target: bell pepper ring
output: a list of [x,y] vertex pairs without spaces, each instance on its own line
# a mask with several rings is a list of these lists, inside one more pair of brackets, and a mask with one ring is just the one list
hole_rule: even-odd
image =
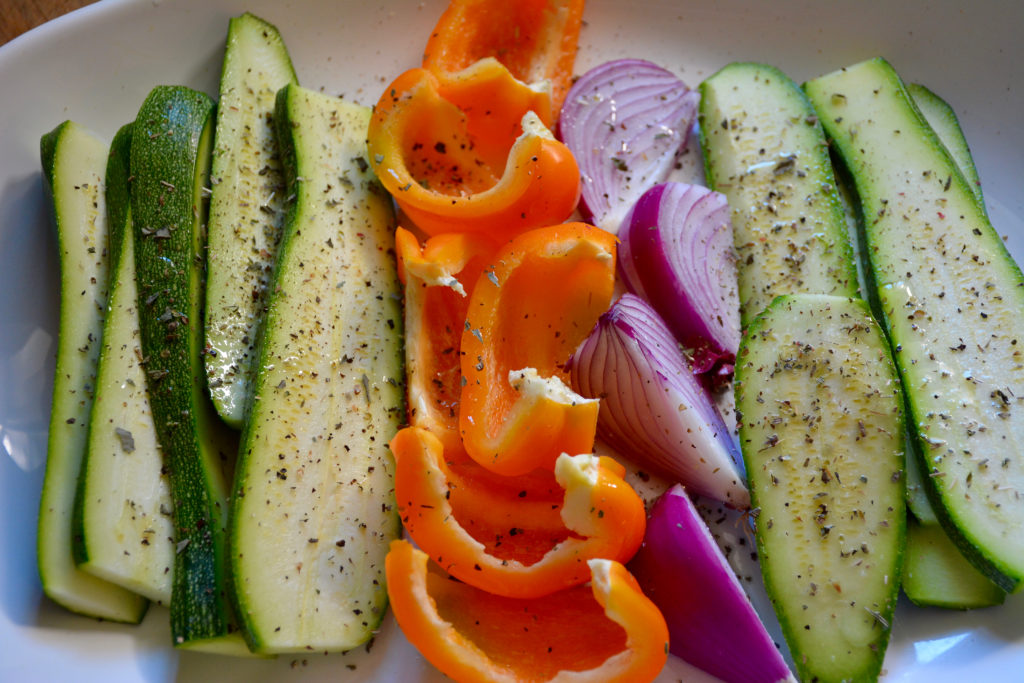
[[558,111],[570,87],[585,0],[452,0],[436,25],[426,45],[422,66],[439,75],[457,72],[486,57],[496,57],[518,80],[530,83],[550,81],[553,110]]
[[594,558],[587,563],[590,585],[581,585],[538,599],[526,600],[496,596],[448,578],[429,562],[428,556],[405,540],[393,541],[386,559],[386,576],[390,601],[398,622],[409,641],[438,669],[460,683],[541,681],[645,683],[654,679],[666,664],[668,648],[668,633],[663,616],[620,563]]
[[461,337],[469,301],[469,293],[497,247],[483,235],[464,233],[451,233],[435,236],[422,245],[413,233],[399,226],[395,237],[399,276],[405,287],[405,344],[409,423],[432,432],[442,440],[447,450],[462,449],[458,427],[458,405],[461,389],[460,351]]
[[492,489],[485,502],[472,494],[458,501],[459,480],[446,463],[441,442],[428,431],[405,427],[390,443],[396,460],[395,493],[403,523],[413,541],[451,575],[478,589],[506,597],[532,598],[553,593],[588,580],[586,559],[603,558],[626,562],[638,551],[647,524],[643,501],[623,479],[624,469],[613,460],[588,454],[559,456],[553,475],[564,494],[560,505],[553,505],[541,495],[531,500],[517,496],[518,485],[512,482],[506,493]]
[[461,343],[462,390],[460,400],[459,426],[466,452],[481,465],[504,476],[518,476],[536,468],[552,468],[559,454],[590,452],[593,448],[599,405],[596,399],[587,399],[570,390],[564,364],[610,304],[614,286],[616,238],[603,230],[581,223],[568,223],[529,231],[512,240],[494,255],[494,266],[483,273],[473,291]]
[[574,157],[566,146],[557,140],[534,111],[546,98],[515,79],[496,61],[488,58],[453,77],[442,80],[424,69],[413,69],[399,76],[377,102],[368,131],[368,149],[376,174],[409,219],[430,236],[450,232],[484,233],[500,244],[529,229],[563,221],[573,213],[580,194],[580,174]]

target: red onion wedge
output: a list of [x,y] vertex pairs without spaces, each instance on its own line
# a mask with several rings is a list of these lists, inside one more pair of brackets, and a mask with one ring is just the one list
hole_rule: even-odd
[[629,566],[644,592],[661,610],[669,627],[671,653],[727,683],[775,683],[795,680],[704,521],[682,487],[677,484],[662,495],[651,511],[643,544]]
[[687,140],[695,117],[699,95],[672,73],[650,62],[636,59],[609,61],[592,69],[579,78],[570,90],[562,107],[559,120],[559,136],[575,155],[582,174],[581,210],[587,220],[610,232],[617,233],[623,216],[645,190],[667,178]]
[[740,322],[735,255],[728,203],[724,195],[700,186],[671,182],[658,185],[644,193],[626,215],[620,233],[619,270],[626,287],[648,301],[663,317],[676,338],[691,351],[695,373],[701,374],[714,371],[730,377],[740,338]]
[[567,365],[574,390],[585,396],[600,398],[598,432],[609,444],[640,465],[684,483],[691,490],[736,508],[748,508],[751,501],[740,470],[740,454],[707,390],[694,375],[689,362],[664,322],[646,302],[633,294],[624,294],[599,320],[591,334],[579,345]]

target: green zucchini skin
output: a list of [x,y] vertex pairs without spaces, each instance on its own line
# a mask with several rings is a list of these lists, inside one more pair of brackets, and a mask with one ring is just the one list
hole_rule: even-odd
[[877,679],[887,645],[898,594],[905,537],[904,430],[901,390],[885,338],[864,300],[820,295],[790,295],[778,297],[745,331],[737,358],[735,387],[740,438],[756,519],[758,554],[766,587],[802,681],[865,681]]
[[205,332],[207,349],[205,360],[211,397],[223,421],[235,428],[241,427],[256,371],[255,351],[267,301],[267,291],[284,217],[285,186],[272,120],[276,94],[285,84],[298,82],[284,42],[274,26],[248,12],[230,20],[221,77],[214,152],[212,163]]
[[737,259],[742,325],[747,325],[779,294],[816,293],[858,297],[858,280],[851,243],[821,125],[803,91],[778,69],[761,63],[731,63],[701,83],[698,121],[708,186],[726,195],[729,200]]
[[876,58],[810,81],[804,86],[856,187],[863,233],[878,304],[904,385],[927,492],[940,523],[971,563],[1005,591],[1017,590],[1024,575],[1024,457],[1018,445],[1024,440],[1024,366],[1018,341],[1024,334],[1024,277],[990,223],[969,182],[909,96],[901,79],[885,60]]
[[130,233],[130,185],[131,179],[130,161],[131,141],[134,121],[121,127],[116,133],[111,143],[106,169],[105,184],[105,194],[108,224],[109,283],[114,283],[116,276],[116,268],[115,264],[119,262],[125,245],[124,236]]
[[383,564],[390,541],[400,536],[400,523],[393,488],[394,462],[387,445],[405,418],[401,293],[392,245],[395,220],[390,198],[376,179],[366,158],[365,136],[370,114],[369,109],[289,84],[278,93],[275,117],[291,202],[279,250],[270,302],[260,346],[260,367],[252,406],[246,419],[232,505],[231,536],[233,589],[239,615],[251,648],[260,653],[348,650],[370,639],[385,614],[387,601]]
[[68,120],[43,137],[40,145],[44,187],[53,209],[60,259],[60,324],[46,465],[38,522],[37,552],[41,583],[46,595],[72,612],[112,621],[138,623],[146,612],[148,600],[77,569],[73,555],[73,518],[77,483],[87,444],[87,435],[101,341],[103,316],[107,295],[107,221],[105,212],[104,175],[109,146],[76,124]]
[[74,521],[74,546],[76,561],[81,569],[167,606],[170,601],[174,548],[170,492],[152,417],[141,360],[133,238],[129,197],[130,151],[133,123],[120,128],[112,141],[106,174],[106,200],[109,227],[110,293],[97,374],[95,399],[90,418],[87,449],[79,479]]
[[215,648],[227,637],[238,638],[226,589],[225,524],[229,474],[224,467],[233,460],[235,452],[217,438],[222,426],[206,396],[202,357],[203,248],[205,244],[203,188],[207,184],[213,129],[214,104],[207,95],[179,86],[160,86],[151,91],[140,109],[134,127],[131,152],[131,206],[134,232],[141,342],[150,403],[169,478],[173,503],[175,546],[171,604],[171,634],[176,647]]

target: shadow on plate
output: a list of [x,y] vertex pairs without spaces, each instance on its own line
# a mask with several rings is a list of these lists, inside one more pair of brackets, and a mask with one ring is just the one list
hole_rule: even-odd
[[46,439],[51,399],[57,318],[58,273],[55,241],[39,172],[8,182],[0,191],[0,319],[0,509],[4,521],[0,526],[0,547],[4,547],[4,570],[0,577],[0,608],[12,622],[23,626],[36,623],[41,595],[35,558],[36,522],[46,449]]

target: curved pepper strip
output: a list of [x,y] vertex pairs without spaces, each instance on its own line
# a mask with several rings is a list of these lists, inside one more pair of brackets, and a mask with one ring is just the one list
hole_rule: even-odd
[[377,176],[412,221],[426,233],[477,232],[488,235],[499,244],[528,229],[565,220],[575,208],[580,192],[580,175],[574,156],[534,114],[540,94],[516,80],[494,59],[483,61],[451,78],[439,79],[424,68],[407,71],[396,79],[377,102],[368,131],[368,148]]
[[[623,479],[624,469],[612,460],[591,455],[559,456],[554,475],[564,495],[557,520],[550,513],[550,503],[540,498],[533,500],[519,498],[512,487],[505,496],[493,490],[486,500],[470,497],[463,501],[453,500],[458,480],[446,463],[441,442],[428,431],[405,427],[390,443],[396,460],[395,493],[404,525],[412,539],[450,574],[479,589],[505,597],[530,598],[549,594],[586,581],[589,577],[584,561],[597,557],[627,562],[639,548],[646,526],[644,503]],[[476,525],[480,538],[469,531]]]
[[553,111],[558,112],[570,87],[585,0],[451,0],[448,9],[442,14],[426,46],[422,66],[438,74],[457,72],[486,57],[496,57],[518,80],[530,83],[550,81]]
[[[521,477],[503,477],[490,472],[463,454],[453,454],[445,449],[442,463],[430,459],[418,478],[411,475],[403,479],[412,488],[436,482],[423,472],[436,468],[432,475],[444,476],[445,496],[451,511],[449,522],[457,525],[483,548],[483,552],[503,562],[514,561],[528,567],[540,561],[556,546],[575,535],[568,529],[561,515],[565,492],[552,471],[537,470]],[[442,535],[433,535],[427,542],[438,558],[442,557],[440,544],[451,538],[466,541],[466,537],[452,529],[445,529]],[[409,498],[416,501],[423,491],[413,490]],[[417,457],[429,457],[430,449],[426,455],[421,448]]]
[[541,560],[555,546],[573,535],[566,527],[561,517],[564,491],[557,483],[552,472],[548,472],[549,481],[536,477],[503,478],[517,481],[516,490],[510,490],[506,482],[498,482],[481,475],[491,474],[467,458],[464,462],[449,462],[445,473],[453,519],[474,539],[483,545],[486,552],[501,560],[514,560],[528,566]]
[[458,427],[458,403],[461,391],[460,348],[462,332],[470,299],[466,287],[472,288],[496,249],[495,245],[482,235],[451,233],[435,236],[421,246],[414,234],[400,227],[395,235],[399,276],[405,287],[405,344],[409,423],[432,432],[442,440],[447,450],[462,449]]
[[568,223],[534,230],[515,238],[495,255],[493,269],[481,276],[473,292],[461,342],[462,352],[461,369],[464,385],[461,392],[459,424],[466,452],[483,466],[505,476],[518,476],[538,467],[550,469],[561,452],[580,453],[592,451],[599,403],[571,392],[563,365],[610,305],[614,285],[616,238],[603,230],[581,223]]
[[397,620],[408,640],[438,669],[460,683],[546,681],[646,683],[656,678],[667,660],[668,632],[663,616],[621,564],[608,560],[589,560],[587,568],[591,586],[581,585],[539,599],[523,600],[492,595],[449,579],[428,561],[428,556],[405,541],[393,541],[385,562],[389,598]]

